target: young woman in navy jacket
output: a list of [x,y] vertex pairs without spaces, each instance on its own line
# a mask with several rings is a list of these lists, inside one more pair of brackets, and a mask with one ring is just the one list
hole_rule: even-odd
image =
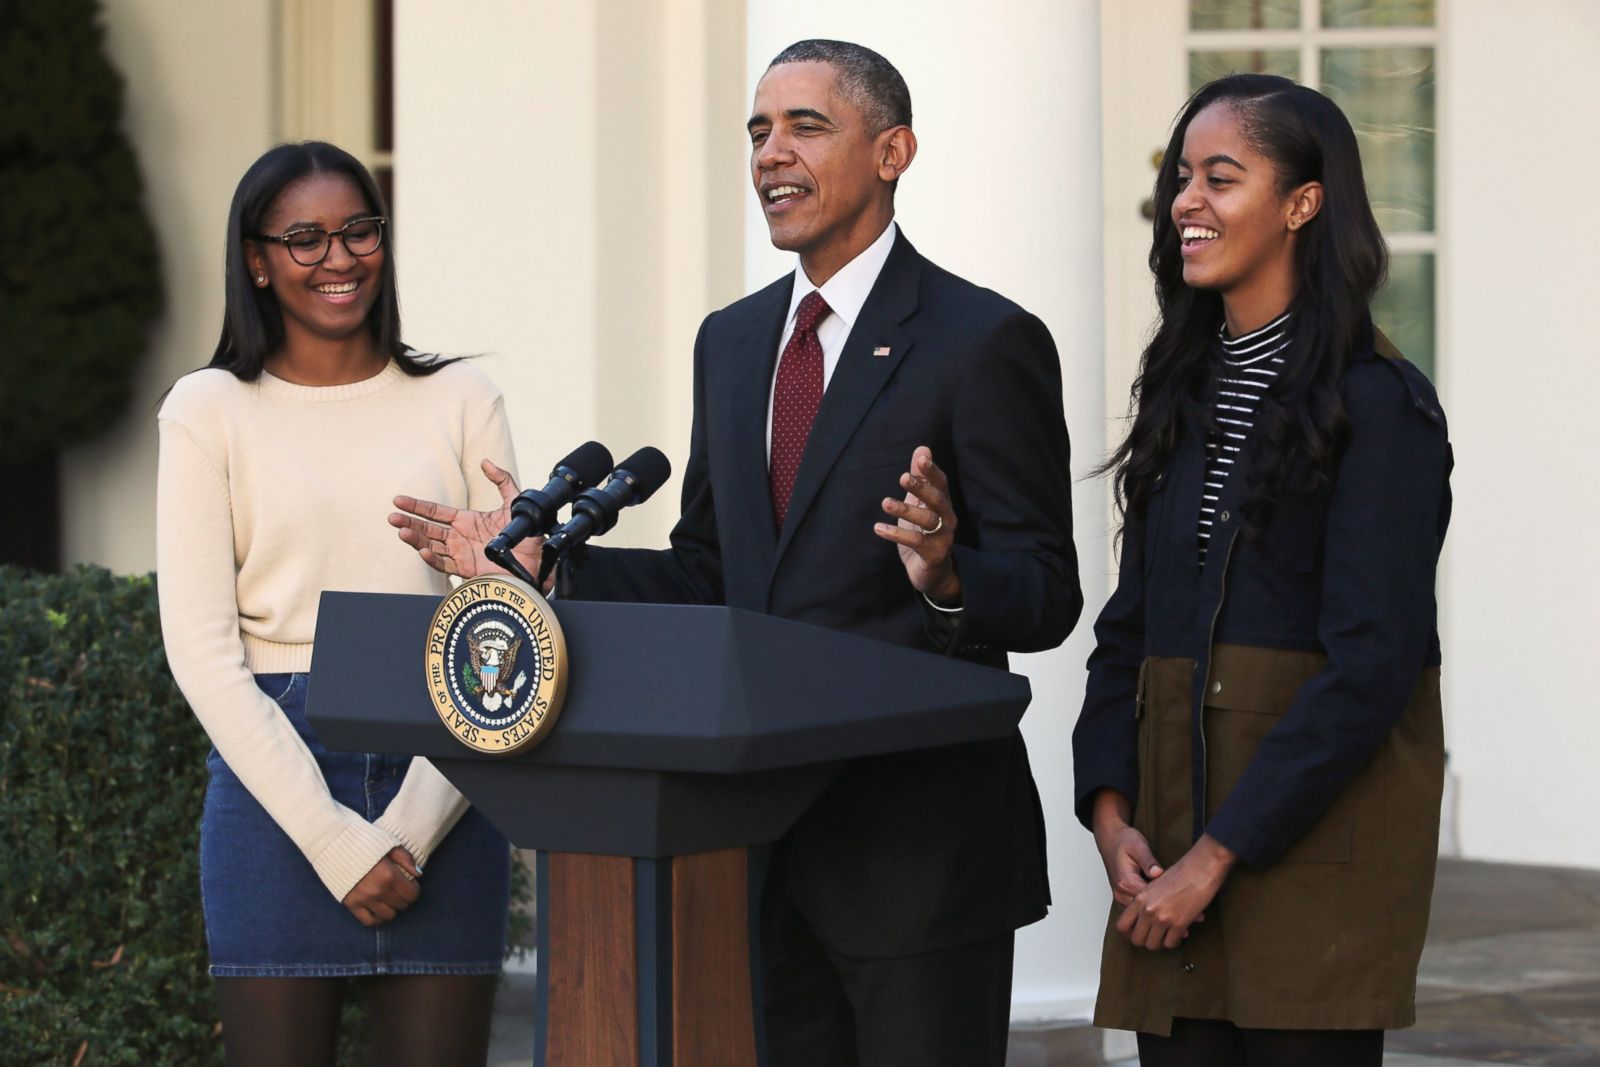
[[1380,1064],[1384,1030],[1414,1022],[1414,985],[1432,891],[1443,764],[1434,574],[1450,511],[1447,427],[1432,385],[1373,329],[1368,304],[1386,276],[1387,252],[1367,200],[1356,141],[1347,120],[1325,96],[1281,78],[1237,74],[1202,87],[1179,118],[1158,179],[1152,253],[1161,317],[1134,388],[1132,430],[1108,462],[1123,519],[1118,587],[1098,619],[1086,698],[1074,736],[1077,815],[1096,837],[1113,894],[1095,1023],[1137,1031],[1144,1065]]

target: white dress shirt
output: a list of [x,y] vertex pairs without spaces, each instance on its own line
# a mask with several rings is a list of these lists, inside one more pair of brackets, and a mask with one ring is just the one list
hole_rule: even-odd
[[[810,292],[819,291],[831,311],[816,327],[823,354],[823,390],[827,389],[851,330],[885,263],[895,240],[898,226],[892,221],[875,241],[839,270],[821,287],[814,285],[798,263],[795,268],[792,297],[778,349],[779,360],[793,333],[799,304]],[[772,431],[772,416],[777,366],[775,362],[772,382],[769,386],[767,430],[767,452],[770,466]]]

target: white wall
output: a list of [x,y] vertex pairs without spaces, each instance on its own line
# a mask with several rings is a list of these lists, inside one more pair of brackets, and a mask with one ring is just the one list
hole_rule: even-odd
[[399,286],[408,341],[424,349],[452,354],[484,354],[481,365],[506,393],[523,480],[532,484],[563,453],[596,433],[594,245],[595,61],[593,22],[584,5],[529,5],[504,0],[479,5],[476,18],[467,20],[444,4],[395,5],[394,205]]
[[1454,509],[1443,579],[1447,740],[1460,787],[1460,842],[1467,857],[1600,867],[1594,765],[1600,753],[1600,699],[1587,671],[1600,647],[1600,576],[1593,545],[1600,509],[1593,486],[1600,449],[1600,350],[1592,323],[1595,266],[1589,190],[1600,167],[1600,130],[1590,105],[1600,94],[1600,6],[1586,0],[1549,0],[1507,6],[1495,0],[1456,0],[1441,12],[1441,240],[1439,379],[1455,452]]
[[101,437],[66,454],[62,466],[64,562],[96,562],[121,573],[146,572],[154,567],[154,509],[156,458],[156,399],[178,376],[208,362],[220,331],[223,300],[223,243],[228,205],[236,182],[251,162],[272,143],[274,70],[272,0],[235,0],[227,4],[177,4],[164,0],[117,0],[104,6],[110,59],[125,78],[125,128],[135,150],[146,185],[146,201],[159,239],[166,304],[141,367],[128,413]]
[[[639,446],[655,444],[682,468],[689,436],[693,338],[701,316],[738,295],[737,202],[725,192],[741,168],[742,23],[701,0],[642,0],[628,5],[538,4],[494,0],[474,6],[470,19],[454,4],[424,3],[396,5],[395,208],[403,314],[411,343],[449,353],[487,353],[482,365],[506,393],[523,483],[540,484],[558,457],[589,437],[604,441],[619,460]],[[651,502],[625,518],[607,543],[660,545],[677,515],[677,476]]]
[[[920,153],[897,192],[897,221],[923,254],[970,280],[1002,292],[1043,318],[1061,350],[1075,474],[1080,477],[1099,460],[1104,431],[1099,142],[1099,35],[1094,3],[1011,0],[1000,19],[985,6],[948,0],[864,4],[856,0],[818,0],[803,7],[756,1],[748,9],[748,100],[767,62],[790,42],[806,37],[834,37],[858,42],[881,52],[902,71],[910,88]],[[1096,982],[1108,893],[1092,841],[1072,816],[1070,733],[1081,701],[1090,622],[1107,595],[1104,499],[1097,483],[1080,482],[1074,497],[1086,616],[1064,648],[1012,661],[1031,678],[1035,697],[1023,725],[1047,817],[1054,906],[1048,919],[1020,932],[1012,1013],[1018,1019],[1086,1015]],[[753,290],[794,267],[793,257],[772,249],[753,193],[746,187],[746,287]]]

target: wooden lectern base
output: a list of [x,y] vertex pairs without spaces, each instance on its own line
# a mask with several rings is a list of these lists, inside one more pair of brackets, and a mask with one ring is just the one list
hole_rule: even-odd
[[734,848],[655,860],[590,854],[540,852],[537,857],[538,987],[535,1067],[755,1067],[759,1062],[752,978],[751,899],[747,848]]

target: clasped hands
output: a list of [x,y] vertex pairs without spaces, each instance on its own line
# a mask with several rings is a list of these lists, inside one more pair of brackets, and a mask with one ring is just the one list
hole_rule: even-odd
[[1176,863],[1165,869],[1157,861],[1145,837],[1130,824],[1131,807],[1127,799],[1109,788],[1096,795],[1093,816],[1094,837],[1104,864],[1115,902],[1124,908],[1115,928],[1135,946],[1152,950],[1177,948],[1188,936],[1192,923],[1204,921],[1204,912],[1220,890],[1235,860],[1234,853],[1206,834]]
[[419,898],[421,870],[405,848],[395,847],[368,872],[343,898],[342,903],[364,926],[375,927],[394,918]]
[[[935,463],[928,446],[916,447],[908,470],[898,480],[905,493],[903,499],[883,498],[882,509],[893,521],[874,524],[874,534],[895,544],[912,586],[939,604],[952,605],[960,602],[961,587],[952,552],[957,521],[946,475]],[[501,494],[501,507],[493,511],[470,511],[407,496],[394,497],[395,512],[387,517],[403,542],[415,549],[426,564],[444,573],[467,579],[501,569],[484,555],[485,545],[511,521],[510,507],[520,490],[513,476],[485,458],[480,468]],[[513,553],[530,573],[538,574],[543,538],[528,538],[513,549]],[[553,583],[553,575],[546,582],[546,593]]]

